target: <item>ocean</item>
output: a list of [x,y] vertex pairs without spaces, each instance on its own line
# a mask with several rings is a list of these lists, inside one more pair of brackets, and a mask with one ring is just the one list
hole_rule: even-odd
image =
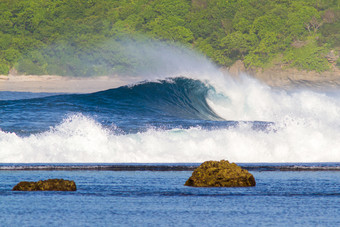
[[[1,226],[180,226],[340,226],[339,214],[340,202],[340,171],[265,171],[255,170],[251,171],[257,182],[256,187],[242,188],[196,188],[184,186],[185,181],[190,177],[192,171],[132,171],[64,170],[34,170],[28,171],[10,169],[0,171],[0,220]],[[21,180],[34,181],[51,178],[73,179],[77,185],[77,192],[25,192],[11,191],[12,187]]]
[[[237,79],[220,74],[204,76],[183,75],[153,79],[99,92],[82,94],[11,92],[0,92],[0,223],[4,226],[109,226],[267,226],[340,226],[340,193],[340,91],[335,90],[329,91],[306,88],[283,89],[272,88],[244,75]],[[250,188],[193,188],[183,186],[193,169],[204,161],[223,159],[238,163],[254,174],[258,186]],[[20,181],[35,181],[50,178],[61,178],[74,180],[78,188],[77,192],[11,192],[12,187]]]
[[331,92],[314,91],[310,89],[286,90],[271,88],[249,77],[244,77],[239,80],[217,75],[211,78],[201,78],[179,77],[146,81],[117,88],[88,94],[56,94],[40,93],[0,92],[0,163],[195,163],[210,160],[227,159],[234,162],[256,163],[261,162],[277,163],[296,162],[340,162],[340,92],[335,91]]

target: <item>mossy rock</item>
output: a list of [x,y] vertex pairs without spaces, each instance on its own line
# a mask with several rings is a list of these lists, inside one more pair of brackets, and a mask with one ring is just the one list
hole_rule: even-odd
[[194,170],[191,177],[186,181],[185,186],[202,187],[248,187],[255,186],[256,182],[254,176],[246,170],[240,167],[234,163],[230,163],[224,159],[220,161],[207,161],[201,164],[198,168]]
[[42,181],[43,180],[41,180],[37,182],[31,182],[23,181],[14,186],[12,190],[15,191],[76,191],[76,185],[74,181],[59,179],[50,179]]

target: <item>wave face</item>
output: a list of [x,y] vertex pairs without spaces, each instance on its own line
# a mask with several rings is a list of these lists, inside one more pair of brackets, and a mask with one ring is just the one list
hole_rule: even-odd
[[90,94],[55,95],[46,97],[34,97],[29,99],[25,93],[25,99],[5,100],[0,101],[0,163],[165,163],[189,163],[225,159],[236,162],[340,162],[340,92],[329,93],[306,90],[287,91],[271,88],[255,80],[245,76],[237,80],[218,74],[212,75],[179,77],[142,83]]
[[115,125],[125,132],[136,132],[147,129],[151,126],[157,126],[170,124],[174,127],[177,127],[179,123],[174,124],[171,122],[181,122],[180,124],[185,125],[192,120],[223,120],[213,112],[207,103],[206,98],[209,91],[214,89],[198,80],[183,78],[173,78],[175,79],[160,80],[153,82],[142,82],[138,84],[129,86],[125,86],[118,88],[90,94],[55,95],[47,97],[27,99],[27,93],[23,94],[24,99],[18,100],[10,100],[0,101],[0,104],[2,109],[0,119],[3,123],[1,128],[6,131],[13,131],[20,134],[27,134],[34,133],[49,129],[51,125],[55,125],[59,123],[64,119],[66,115],[79,114],[90,116],[105,125]]

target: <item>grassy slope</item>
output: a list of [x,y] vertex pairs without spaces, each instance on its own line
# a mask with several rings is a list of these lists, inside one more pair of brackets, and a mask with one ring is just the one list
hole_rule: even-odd
[[219,65],[228,67],[241,58],[248,67],[269,68],[275,64],[320,72],[330,70],[331,66],[328,60],[334,58],[333,66],[340,67],[340,60],[336,58],[340,49],[340,0],[259,0],[239,1],[233,0],[161,0],[155,1],[147,0],[127,1],[111,0],[2,0],[0,4],[0,74],[7,74],[11,68],[15,68],[20,72],[30,74],[51,74],[81,76],[102,75],[115,73],[130,74],[153,66],[139,57],[141,53],[135,53],[122,44],[122,40],[132,40],[134,44],[150,42],[147,39],[153,39],[180,44],[200,51]]

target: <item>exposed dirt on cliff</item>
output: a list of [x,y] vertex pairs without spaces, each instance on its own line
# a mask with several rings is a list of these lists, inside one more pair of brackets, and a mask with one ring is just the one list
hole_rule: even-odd
[[242,61],[238,61],[228,69],[230,75],[237,77],[243,73],[251,76],[273,87],[291,88],[300,87],[310,87],[318,89],[331,88],[340,88],[340,68],[333,65],[332,69],[329,71],[319,73],[314,71],[310,71],[300,70],[293,68],[288,68],[283,66],[277,65],[267,69],[246,69]]

